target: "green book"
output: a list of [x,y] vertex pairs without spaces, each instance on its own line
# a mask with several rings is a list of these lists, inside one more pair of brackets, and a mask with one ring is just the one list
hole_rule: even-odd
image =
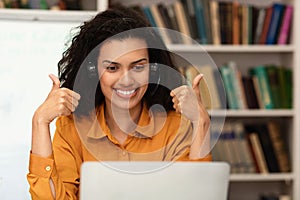
[[250,69],[250,73],[252,76],[256,76],[258,80],[259,89],[260,91],[263,104],[264,108],[267,109],[273,109],[274,107],[274,103],[272,99],[271,90],[268,76],[267,72],[266,67],[261,65],[262,66],[257,66]]
[[221,67],[220,68],[221,75],[223,80],[226,93],[228,104],[229,108],[232,109],[239,109],[239,105],[238,100],[236,97],[235,91],[234,82],[233,82],[235,78],[231,69],[226,65],[225,65]]
[[280,104],[281,108],[286,108],[284,109],[292,108],[292,98],[293,94],[292,92],[293,88],[292,79],[292,71],[283,67],[279,67],[278,70],[278,75],[280,90],[280,95],[281,99]]
[[279,71],[277,66],[273,65],[268,65],[270,66],[266,66],[266,68],[268,76],[270,87],[271,93],[271,97],[274,104],[274,108],[281,108],[282,97],[283,98],[287,98],[281,95],[281,94],[279,78]]

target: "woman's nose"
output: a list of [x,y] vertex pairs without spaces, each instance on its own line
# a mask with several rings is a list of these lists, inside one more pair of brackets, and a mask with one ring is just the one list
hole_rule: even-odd
[[123,85],[125,86],[129,86],[133,84],[134,84],[135,80],[133,74],[129,71],[125,71],[122,76],[119,80],[118,83]]

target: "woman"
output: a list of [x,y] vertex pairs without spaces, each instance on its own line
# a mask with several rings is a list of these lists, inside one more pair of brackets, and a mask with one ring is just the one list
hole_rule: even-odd
[[[123,161],[139,161],[143,160],[158,161],[208,161],[212,159],[209,153],[209,134],[207,134],[210,122],[209,117],[201,101],[198,85],[203,75],[198,75],[193,81],[193,87],[181,86],[182,78],[176,70],[170,54],[154,29],[150,28],[148,22],[137,13],[129,9],[121,7],[115,7],[99,14],[91,20],[83,24],[80,28],[80,32],[73,38],[71,46],[67,49],[59,63],[59,79],[53,75],[49,75],[54,84],[44,103],[36,110],[32,120],[32,146],[30,156],[29,173],[27,177],[29,183],[32,199],[77,199],[79,195],[80,165],[85,161]],[[55,136],[52,143],[49,129],[49,125],[57,116]]]

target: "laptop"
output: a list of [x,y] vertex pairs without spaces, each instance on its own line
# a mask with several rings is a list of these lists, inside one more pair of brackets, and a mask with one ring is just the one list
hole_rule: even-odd
[[127,200],[199,200],[227,200],[230,166],[224,162],[146,162],[142,161],[140,162],[84,162],[81,167],[80,188],[80,200]]

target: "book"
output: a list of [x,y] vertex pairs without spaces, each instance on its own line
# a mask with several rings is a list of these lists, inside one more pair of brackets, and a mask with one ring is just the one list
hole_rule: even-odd
[[148,6],[143,6],[142,9],[144,13],[145,17],[146,16],[150,23],[152,27],[157,27],[157,25],[152,14],[150,10],[150,7]]
[[241,34],[241,44],[248,45],[249,43],[249,26],[250,28],[249,23],[249,6],[244,4],[242,5],[241,6],[241,15],[242,19]]
[[249,140],[250,144],[252,147],[254,156],[257,163],[259,173],[263,173],[264,174],[269,173],[266,161],[262,148],[261,143],[259,139],[258,134],[255,132],[250,132],[249,135]]
[[251,77],[247,76],[243,76],[242,79],[243,84],[245,93],[247,104],[248,108],[251,109],[258,109],[259,107],[258,100],[255,90],[253,80]]
[[237,146],[236,141],[235,135],[231,127],[231,124],[227,123],[225,123],[222,132],[222,137],[221,137],[223,141],[223,151],[225,155],[228,162],[230,163],[231,167],[231,173],[241,173],[242,171],[241,159],[239,154],[238,152],[239,150]]
[[264,23],[265,16],[266,12],[266,9],[264,8],[259,8],[257,20],[255,32],[254,38],[254,42],[255,44],[259,44],[259,41],[261,36]]
[[228,2],[221,2],[221,0],[218,4],[218,7],[219,19],[222,19],[222,22],[219,21],[220,33],[221,44],[228,44],[228,37],[229,37],[228,33],[228,29],[227,24],[228,26],[227,6]]
[[268,128],[266,124],[263,123],[259,124],[261,123],[257,124],[245,125],[245,129],[249,132],[253,132],[257,133],[263,152],[269,172],[280,172],[279,168],[278,161],[274,152],[274,147],[273,149],[272,141],[270,137]]
[[230,2],[227,2],[226,5],[226,19],[225,17],[226,21],[225,23],[226,39],[226,44],[232,44],[233,42],[232,43],[233,31],[233,24],[232,13],[233,15],[232,10],[232,4],[234,3]]
[[210,0],[209,2],[210,7],[211,25],[212,39],[212,43],[215,45],[220,45],[221,43],[220,22],[219,9],[219,5],[218,1],[214,0]]
[[259,44],[266,44],[267,32],[268,34],[269,27],[271,20],[273,9],[273,8],[274,7],[270,6],[266,8],[266,12],[264,21],[262,30],[259,41]]
[[196,22],[196,26],[198,30],[198,36],[200,44],[207,44],[208,42],[206,28],[205,22],[204,11],[203,5],[201,0],[193,0],[193,3],[195,11]]
[[271,45],[277,43],[277,38],[279,27],[281,22],[282,16],[284,9],[284,5],[279,3],[274,3],[273,6],[273,10],[271,18],[270,23],[267,34],[266,39],[266,44]]
[[264,104],[261,92],[259,87],[259,83],[258,78],[257,76],[252,76],[252,79],[254,88],[258,103],[260,109],[264,109]]
[[254,10],[253,6],[249,4],[247,7],[248,7],[248,44],[253,44],[253,18]]
[[174,8],[172,4],[166,4],[165,7],[169,17],[170,21],[169,23],[171,23],[173,28],[176,32],[174,32],[174,33],[176,40],[177,41],[172,41],[177,44],[181,44],[183,43],[179,28],[175,14]]
[[231,81],[233,82],[234,92],[236,100],[237,98],[238,108],[240,109],[244,109],[248,108],[247,103],[247,102],[243,85],[242,81],[242,77],[241,73],[238,68],[235,62],[233,61],[229,61],[227,65],[231,69],[232,77]]
[[195,40],[199,41],[200,38],[199,37],[200,34],[198,33],[197,24],[196,15],[193,3],[193,0],[181,0],[184,10],[186,14],[186,20],[188,24],[189,29],[191,34],[191,37]]
[[265,66],[260,65],[249,69],[251,75],[255,77],[257,77],[258,83],[258,88],[262,102],[263,102],[263,108],[268,109],[273,109],[274,107],[274,103],[272,100],[271,92],[268,75],[267,76],[267,71]]
[[167,11],[167,10],[166,6],[162,3],[160,3],[156,5],[162,19],[163,23],[165,27],[166,28],[170,29],[174,29],[174,27],[172,25],[171,20]]
[[176,30],[174,26],[173,28],[173,24],[169,15],[169,11],[168,13],[167,8],[164,3],[160,3],[156,5],[159,12],[165,27],[165,28],[170,29],[165,31],[167,32],[166,33],[168,37],[169,37],[172,44],[179,43],[180,41],[177,34],[174,34],[171,30]]
[[281,108],[281,102],[280,104],[281,98],[286,98],[281,96],[280,87],[279,77],[278,72],[278,67],[274,65],[268,65],[267,67],[266,65],[267,74],[269,81],[270,88],[271,92],[271,96],[274,106],[274,108]]
[[288,69],[282,66],[281,65],[278,69],[279,81],[280,88],[281,104],[281,108],[285,108],[287,109],[292,108],[292,101],[293,91],[292,74],[292,70],[290,69]]
[[212,37],[211,22],[210,7],[210,3],[209,1],[211,0],[199,0],[202,2],[204,17],[205,27],[207,39],[207,44],[212,44]]
[[174,9],[177,23],[178,23],[178,26],[181,33],[184,34],[182,38],[184,44],[192,44],[191,38],[191,34],[190,30],[188,26],[187,17],[182,4],[180,1],[175,1],[173,4]]
[[290,32],[292,19],[293,11],[293,6],[289,5],[286,5],[285,12],[284,10],[284,15],[282,21],[279,32],[278,42],[277,43],[281,45],[289,43],[288,42],[288,40]]
[[219,68],[221,73],[222,78],[224,83],[228,105],[230,109],[239,109],[239,105],[237,97],[236,99],[237,95],[235,93],[235,87],[233,81],[235,78],[235,76],[232,70],[226,65],[224,65]]
[[154,4],[150,5],[150,10],[151,12],[156,25],[159,27],[158,31],[161,36],[163,40],[166,44],[172,44],[172,42],[170,36],[168,34],[166,29],[167,27],[164,22],[162,17],[158,9],[157,4]]
[[278,161],[279,171],[284,173],[285,172],[290,172],[291,170],[290,162],[286,144],[284,139],[282,135],[282,131],[278,123],[274,121],[270,121],[267,123],[269,136],[271,140],[271,141],[274,151],[277,161]]
[[240,44],[240,25],[239,8],[240,4],[238,2],[234,1],[233,3],[232,1],[232,30],[233,28],[232,33],[232,43],[233,45],[237,45]]
[[234,122],[231,124],[232,128],[232,129],[235,135],[235,143],[234,147],[235,147],[238,154],[240,160],[241,170],[240,172],[243,173],[252,173],[256,172],[256,170],[253,158],[251,154],[251,150],[249,146],[245,131],[244,126],[241,122]]
[[258,20],[259,10],[260,9],[256,6],[252,5],[251,8],[251,31],[250,35],[251,37],[249,38],[250,44],[255,44],[255,37]]

